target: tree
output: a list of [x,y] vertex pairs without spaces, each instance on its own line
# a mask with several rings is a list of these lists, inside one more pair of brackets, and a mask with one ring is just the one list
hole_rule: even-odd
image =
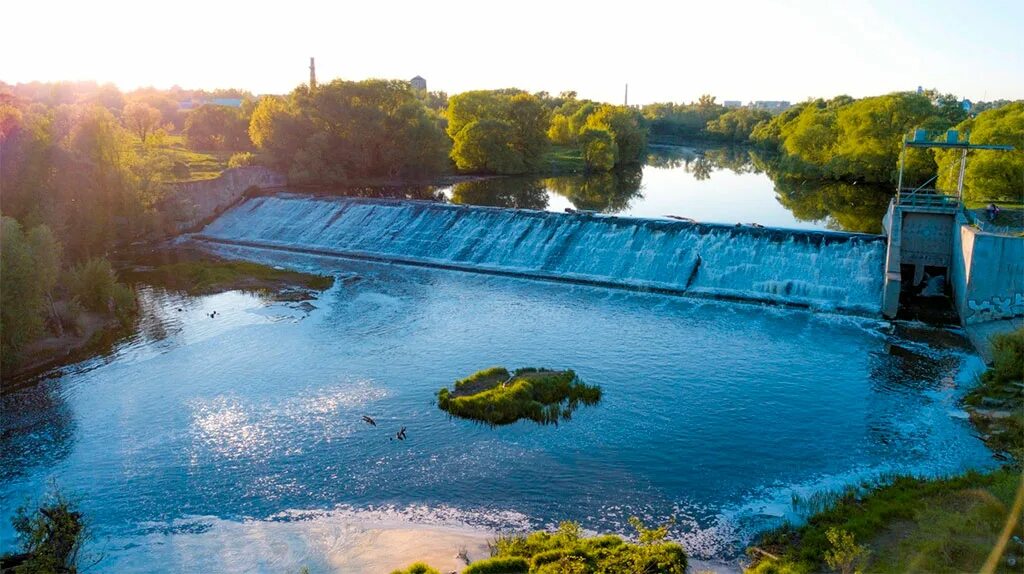
[[512,174],[525,173],[527,169],[522,156],[511,146],[515,133],[514,127],[508,122],[496,119],[484,119],[473,121],[460,130],[450,155],[460,170],[479,171],[503,174]]
[[140,141],[145,144],[148,136],[161,127],[162,115],[158,109],[145,103],[132,101],[128,103],[124,108],[122,114],[122,121],[126,128],[139,137]]
[[602,129],[608,131],[614,139],[617,155],[616,165],[640,163],[645,157],[647,145],[647,127],[641,113],[634,109],[624,106],[614,106],[605,104],[599,107],[588,119],[586,124],[588,128]]
[[[446,115],[448,120],[447,132],[454,142],[452,158],[460,169],[469,169],[499,173],[523,173],[536,170],[541,164],[549,142],[547,137],[550,121],[548,112],[540,98],[519,90],[508,89],[489,91],[470,91],[450,97]],[[495,138],[500,134],[507,136],[506,145],[499,145]],[[495,157],[487,157],[488,153],[495,153]]]
[[[975,201],[1020,200],[1024,187],[1024,102],[1019,101],[980,113],[974,118],[960,123],[957,127],[961,133],[969,133],[971,143],[1013,145],[1014,152],[983,150],[970,152],[964,179],[964,196]],[[941,189],[954,190],[958,176],[960,150],[940,150],[935,153]]]
[[247,149],[251,144],[248,134],[248,120],[242,115],[240,110],[226,106],[206,104],[188,113],[185,122],[184,133],[187,145],[192,149],[201,150],[221,150],[234,151]]
[[607,129],[595,128],[584,128],[580,134],[579,140],[583,153],[584,160],[588,170],[607,171],[612,169],[618,161],[618,148],[611,132]]
[[25,234],[19,222],[12,218],[4,216],[0,222],[0,233],[2,240],[0,247],[0,344],[0,360],[5,370],[16,364],[19,354],[26,344],[43,334],[50,294],[55,286],[60,264],[60,246],[47,226],[37,226]]
[[337,80],[311,90],[302,85],[285,98],[263,97],[254,108],[248,131],[254,144],[265,153],[269,165],[288,171],[291,181],[321,184],[340,183],[361,178],[418,177],[438,172],[446,167],[450,143],[443,130],[441,120],[405,82],[388,80],[369,80],[354,83]]
[[738,108],[724,113],[716,119],[709,121],[706,126],[706,131],[718,139],[735,142],[745,142],[749,140],[752,132],[757,125],[771,120],[771,114],[764,110],[756,110],[749,108]]

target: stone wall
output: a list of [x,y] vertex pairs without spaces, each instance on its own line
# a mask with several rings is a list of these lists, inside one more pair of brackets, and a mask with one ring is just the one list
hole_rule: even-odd
[[166,215],[167,219],[164,224],[165,232],[170,236],[197,229],[235,203],[240,200],[245,192],[253,188],[264,189],[282,187],[287,184],[287,178],[281,174],[262,166],[249,166],[228,169],[215,179],[191,181],[169,184],[169,192],[161,204],[160,211]]
[[957,218],[958,232],[954,234],[954,254],[951,274],[956,305],[963,324],[969,325],[1024,316],[1024,237],[996,234],[981,231],[968,224],[962,215]]

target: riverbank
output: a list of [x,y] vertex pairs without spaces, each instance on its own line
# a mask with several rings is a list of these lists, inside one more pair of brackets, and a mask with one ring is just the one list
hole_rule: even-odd
[[1024,491],[1020,462],[1024,456],[1024,364],[1024,329],[993,339],[994,366],[981,376],[978,386],[964,397],[964,407],[981,438],[1006,465],[989,473],[969,472],[962,475],[933,479],[899,477],[878,483],[850,487],[841,492],[826,493],[810,501],[794,501],[817,511],[802,526],[785,525],[761,534],[747,550],[753,562],[749,572],[756,574],[817,572],[826,569],[845,571],[898,572],[915,571],[938,572],[1015,572],[1024,561],[1024,526],[1021,521]]
[[[115,256],[115,266],[120,280],[134,288],[141,284],[151,285],[196,296],[236,290],[263,294],[277,301],[298,302],[314,298],[317,293],[330,288],[335,280],[332,276],[303,273],[244,261],[224,260],[200,250],[159,246],[126,251]],[[136,308],[92,310],[66,300],[54,302],[56,315],[66,319],[69,324],[32,341],[25,346],[16,365],[3,373],[2,391],[6,393],[34,384],[40,376],[59,368],[109,353],[118,343],[132,334],[137,318]]]
[[130,334],[135,316],[122,318],[106,313],[82,310],[75,319],[77,329],[64,329],[60,335],[51,333],[26,345],[16,366],[9,372],[4,372],[2,392],[9,392],[33,384],[36,378],[51,370],[85,360],[91,357],[105,354],[118,341]]

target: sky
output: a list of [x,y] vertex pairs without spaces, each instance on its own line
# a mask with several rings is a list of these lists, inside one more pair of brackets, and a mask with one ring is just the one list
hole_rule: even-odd
[[930,86],[974,101],[1024,98],[1024,0],[842,0],[575,1],[562,0],[497,2],[363,0],[352,2],[181,0],[166,2],[97,0],[68,2],[11,0],[3,5],[0,41],[0,80],[7,82],[84,80],[113,83],[125,91],[139,87],[240,88],[257,93],[285,93],[308,79],[308,57],[315,56],[318,80],[426,77],[429,89],[457,93],[465,90],[516,87],[533,92],[575,90],[580,97],[621,103],[627,82],[632,105],[661,101],[690,102],[707,92],[723,100],[800,100],[844,94],[859,97]]

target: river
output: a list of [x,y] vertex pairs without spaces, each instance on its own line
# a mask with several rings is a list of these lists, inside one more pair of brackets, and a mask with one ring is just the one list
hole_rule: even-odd
[[[185,571],[317,571],[346,568],[329,559],[355,537],[354,523],[394,522],[489,532],[545,527],[570,518],[595,531],[631,532],[626,519],[633,514],[652,524],[675,518],[670,534],[698,558],[735,559],[752,533],[798,515],[792,499],[895,473],[940,475],[996,465],[956,404],[983,366],[954,330],[780,307],[679,297],[219,245],[219,254],[334,275],[340,279],[308,308],[235,291],[200,297],[169,292],[158,285],[138,285],[143,312],[137,332],[107,356],[94,358],[4,397],[0,465],[0,551],[16,546],[9,520],[17,505],[40,496],[52,482],[79,500],[93,532],[88,554],[102,557],[94,570],[114,572]],[[570,368],[605,391],[601,404],[576,410],[571,421],[553,427],[523,422],[495,429],[448,417],[432,402],[438,388],[490,365]],[[632,198],[629,209],[655,209],[654,202]],[[377,428],[363,423],[363,414],[376,418]],[[408,439],[393,439],[404,425]]]

